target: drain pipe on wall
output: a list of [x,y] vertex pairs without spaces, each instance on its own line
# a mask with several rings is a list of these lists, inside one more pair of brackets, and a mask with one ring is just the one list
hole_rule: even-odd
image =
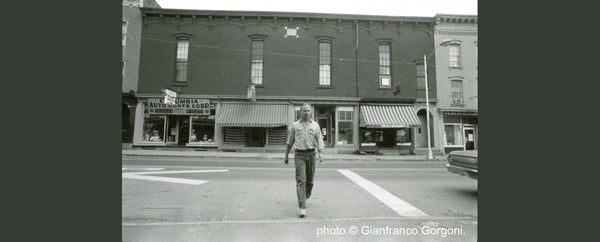
[[358,34],[359,29],[358,26],[358,21],[355,21],[356,32],[356,36],[355,55],[355,63],[356,87],[356,96],[359,97],[360,97],[359,92],[359,76],[358,53],[358,49],[359,45]]

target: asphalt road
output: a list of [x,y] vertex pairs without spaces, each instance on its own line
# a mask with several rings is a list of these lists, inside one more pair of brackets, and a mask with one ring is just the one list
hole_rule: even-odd
[[[123,157],[122,208],[122,240],[127,241],[360,241],[477,241],[477,180],[449,173],[445,168],[445,162],[436,161],[430,162],[325,162],[317,165],[313,194],[308,203],[307,218],[299,218],[295,188],[293,159],[288,166],[279,160],[204,159],[180,157]],[[420,211],[420,215],[407,215],[406,211]]]

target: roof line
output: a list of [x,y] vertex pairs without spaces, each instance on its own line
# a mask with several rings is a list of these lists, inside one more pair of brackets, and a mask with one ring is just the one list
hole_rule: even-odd
[[340,14],[328,13],[293,12],[263,11],[235,11],[213,10],[202,10],[180,9],[167,9],[163,8],[159,9],[155,8],[140,8],[141,14],[154,14],[177,15],[191,15],[196,16],[200,15],[213,16],[228,16],[261,17],[293,18],[334,19],[365,20],[388,21],[404,21],[427,22],[434,22],[436,17],[399,16],[373,15]]

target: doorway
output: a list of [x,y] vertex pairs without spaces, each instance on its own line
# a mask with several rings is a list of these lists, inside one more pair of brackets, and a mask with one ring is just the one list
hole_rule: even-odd
[[265,145],[265,128],[261,127],[247,127],[245,128],[244,128],[247,138],[247,146],[250,147],[264,147]]
[[475,149],[474,144],[475,144],[474,129],[473,127],[464,127],[464,131],[463,129],[464,134],[465,150],[473,150]]
[[325,145],[325,147],[332,147],[332,141],[331,136],[332,138],[331,129],[331,119],[328,115],[325,115],[318,117],[318,123],[321,129],[321,132],[323,136],[323,141]]
[[179,122],[178,127],[179,125],[178,132],[178,145],[186,145],[189,141],[189,134],[190,120],[190,116],[179,116]]
[[335,128],[336,130],[334,119],[335,121],[335,106],[331,105],[315,105],[315,117],[317,117],[317,121],[321,129],[321,132],[323,136],[323,141],[326,148],[331,148],[335,146]]
[[168,118],[167,142],[173,145],[181,146],[185,146],[189,141],[189,136],[190,116],[174,115],[169,115]]

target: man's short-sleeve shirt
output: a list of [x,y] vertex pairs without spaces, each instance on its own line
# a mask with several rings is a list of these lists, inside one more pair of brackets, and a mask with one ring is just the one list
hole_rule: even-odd
[[291,128],[288,135],[287,142],[288,145],[293,145],[293,149],[305,150],[310,149],[317,149],[321,152],[324,148],[323,137],[320,128],[319,124],[313,120],[310,120],[310,123],[306,126],[302,124],[301,119],[292,124]]

